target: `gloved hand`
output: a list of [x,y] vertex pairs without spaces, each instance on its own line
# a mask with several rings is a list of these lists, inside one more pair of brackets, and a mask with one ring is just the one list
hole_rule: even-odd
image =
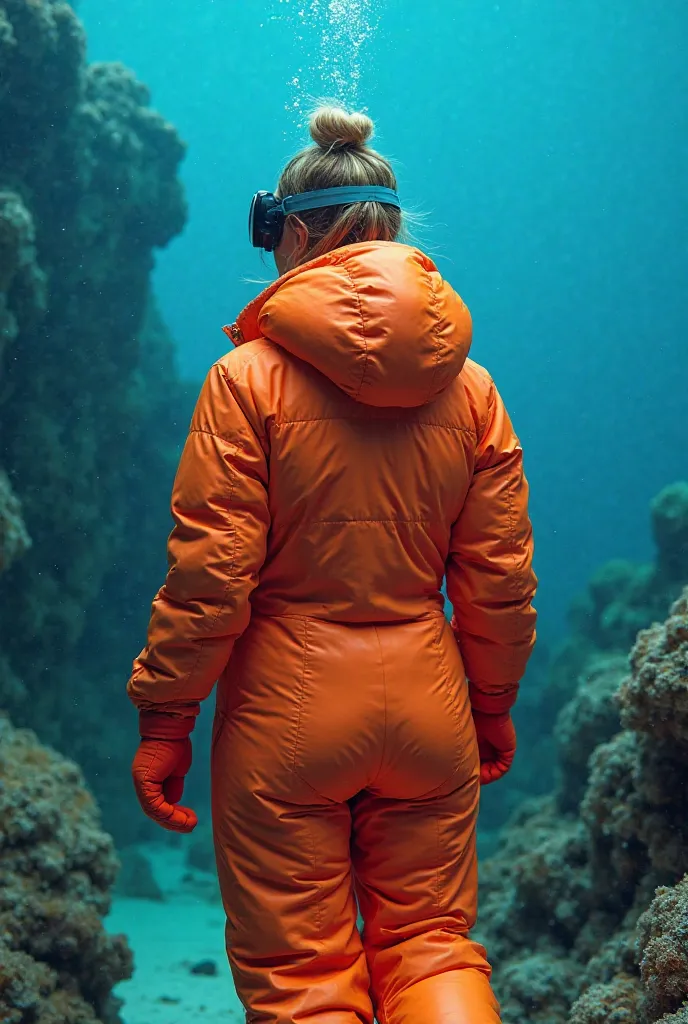
[[141,712],[140,717],[141,742],[134,758],[132,769],[135,790],[142,809],[146,815],[166,829],[182,833],[190,833],[196,826],[199,820],[193,810],[179,805],[183,793],[185,777],[190,769],[192,761],[192,747],[190,734],[195,724],[195,717],[178,717],[160,712]]
[[473,709],[473,717],[477,733],[481,767],[480,780],[482,785],[487,785],[498,780],[508,773],[513,763],[516,751],[516,732],[509,712],[487,713]]

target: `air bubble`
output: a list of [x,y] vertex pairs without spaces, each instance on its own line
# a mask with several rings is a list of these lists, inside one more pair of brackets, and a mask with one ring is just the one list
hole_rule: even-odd
[[[298,76],[293,76],[287,84],[296,91],[289,106],[300,114],[296,122],[299,128],[303,126],[302,108],[310,104],[314,97],[326,96],[349,107],[356,107],[359,103],[359,90],[361,83],[361,52],[376,30],[381,16],[373,12],[374,0],[312,0],[304,5],[302,0],[281,15],[281,20],[292,24],[295,38],[305,50]],[[288,5],[292,0],[279,0],[280,5]]]

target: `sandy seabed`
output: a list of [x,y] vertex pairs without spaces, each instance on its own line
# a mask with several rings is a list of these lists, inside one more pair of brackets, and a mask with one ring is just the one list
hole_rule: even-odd
[[[165,897],[164,901],[117,897],[105,924],[109,932],[126,934],[134,953],[136,964],[134,978],[116,987],[116,994],[125,1001],[121,1013],[124,1024],[221,1024],[243,1024],[245,1018],[243,1009],[235,993],[224,950],[224,913],[218,897],[212,898],[216,882],[211,878],[195,878],[195,888],[208,890],[206,895],[198,895],[183,877],[187,871],[182,850],[151,847],[143,851],[152,863],[155,877]],[[192,974],[191,968],[202,961],[213,961],[217,966],[217,975]]]

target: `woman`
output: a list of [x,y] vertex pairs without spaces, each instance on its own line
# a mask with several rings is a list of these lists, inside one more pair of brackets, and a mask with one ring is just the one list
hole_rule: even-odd
[[[373,123],[362,115],[324,107],[311,117],[312,145],[285,167],[276,198],[259,192],[252,211],[253,242],[274,250],[280,279],[248,306],[228,332],[237,346],[212,368],[202,389],[175,483],[167,581],[154,601],[147,647],[136,662],[128,693],[140,710],[142,740],[133,769],[143,811],[169,830],[192,831],[196,815],[179,803],[191,758],[190,736],[200,704],[219,679],[212,746],[213,821],[219,874],[227,916],[227,947],[236,987],[251,1022],[420,1024],[499,1024],[485,951],[468,937],[476,915],[476,823],[480,785],[503,776],[514,758],[515,736],[509,712],[534,641],[532,545],[521,449],[490,376],[467,358],[471,340],[470,313],[425,254],[395,241],[402,227],[390,164],[367,145]],[[443,616],[443,577],[454,609],[453,630]],[[362,939],[357,929],[357,902],[366,925]]]

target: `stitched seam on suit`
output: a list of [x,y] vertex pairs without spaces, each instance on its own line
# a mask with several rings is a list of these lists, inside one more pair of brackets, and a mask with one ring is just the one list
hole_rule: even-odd
[[[230,516],[228,523],[232,536],[232,548],[230,561],[227,570],[227,576],[219,605],[207,628],[210,633],[214,628],[227,603],[227,599],[230,589],[236,578],[234,574],[236,563],[238,540],[237,530]],[[194,661],[188,672],[177,684],[177,689],[184,689],[193,677],[199,665],[208,636],[198,640],[198,650]],[[227,504],[231,505],[236,487],[238,474],[234,471]],[[234,452],[238,452],[238,446],[233,443]]]
[[212,727],[211,738],[211,745],[210,750],[212,759],[226,723],[227,719],[225,712],[218,709],[215,714]]
[[435,819],[437,834],[437,859],[435,889],[435,909],[440,912],[442,904],[442,882],[441,875],[443,855],[439,814],[437,812]]
[[[240,366],[235,374],[229,374],[226,367],[220,361],[215,365],[219,366],[223,376],[228,383],[237,383],[242,373],[246,369],[258,358],[262,355],[265,350],[270,351],[272,345],[266,345],[255,353]],[[257,342],[262,339],[256,339]]]
[[[219,440],[233,448],[236,454],[241,450],[241,446],[234,440],[224,435],[206,428],[194,427],[189,428],[189,435],[194,434],[203,434]],[[254,430],[255,436],[261,444],[261,448],[264,441],[267,446],[268,440],[266,436],[257,434]]]
[[429,525],[434,522],[439,522],[439,520],[413,519],[402,520],[400,519],[373,519],[354,518],[345,520],[324,520],[320,519],[311,521],[311,525],[350,525],[367,523],[372,524],[380,523],[402,525]]
[[341,802],[322,793],[315,787],[296,769],[294,769],[294,773],[299,780],[316,796],[322,801],[324,801],[330,805],[335,805]]
[[[380,417],[348,416],[336,416],[303,417],[291,419],[274,420],[272,425],[273,429],[284,426],[297,425],[311,423],[342,422],[360,423],[364,424],[373,423],[383,423],[397,424],[400,418],[388,419]],[[406,425],[425,427],[468,433],[473,436],[477,436],[476,430],[470,426],[440,423],[432,421],[408,420]]]
[[432,799],[453,782],[453,781],[460,773],[461,769],[461,765],[460,763],[440,785],[425,793],[424,793],[414,799],[420,801]]
[[297,718],[292,763],[292,771],[298,775],[296,765],[301,728],[303,709],[305,698],[308,651],[308,645],[309,625],[308,618],[304,618],[303,660],[301,684],[298,699]]
[[220,369],[224,379],[231,393],[249,424],[261,443],[261,446],[268,446],[268,439],[264,432],[257,432],[253,426],[243,407],[239,399],[235,394],[232,385],[237,384],[241,373],[249,366],[260,356],[261,352],[258,352],[245,362],[240,369],[239,373],[235,376],[228,375],[223,365],[219,362]]
[[387,722],[388,718],[386,677],[384,664],[384,660],[382,654],[382,647],[379,634],[377,627],[373,627],[378,644],[380,654],[383,688],[384,707],[383,726],[383,738],[379,768],[373,780],[370,784],[370,788],[374,788],[381,774],[383,768],[387,742]]
[[[438,812],[436,816],[438,861],[436,873],[436,909],[441,912],[443,902],[443,883],[442,876],[443,852],[441,818]],[[434,638],[446,683],[449,687],[451,678],[441,645],[443,631],[448,626],[444,617],[438,621]],[[460,729],[460,724],[455,692],[450,687],[451,712],[456,724],[457,733]],[[454,769],[448,777],[436,791],[440,790],[459,773],[462,761],[460,752],[458,751]]]
[[480,424],[477,434],[478,443],[481,443],[487,430],[492,410],[496,402],[495,393],[496,388],[493,380],[488,374],[488,406],[483,420]]
[[[348,626],[353,624],[351,620],[345,620],[325,618],[314,615],[305,616],[301,614],[291,613],[270,614],[259,612],[254,612],[255,617],[270,620],[279,620],[283,619],[303,621],[310,620],[320,623],[336,624]],[[444,613],[438,609],[437,611],[427,612],[415,617],[409,617],[401,619],[387,620],[373,624],[380,626],[407,624],[411,623],[424,622],[433,619],[445,618]],[[353,625],[361,625],[357,621]]]
[[431,297],[431,301],[435,312],[435,320],[432,327],[432,333],[435,339],[436,348],[433,371],[426,398],[426,402],[430,400],[434,391],[434,384],[439,365],[440,353],[439,324],[440,317],[439,308],[439,300],[436,290],[433,286],[431,273],[427,271],[428,283]]
[[348,266],[342,263],[342,268],[347,276],[354,294],[358,309],[361,325],[361,335],[364,346],[365,358],[360,382],[354,398],[358,400],[365,382],[369,360],[369,355],[365,321],[360,296],[353,277]]
[[311,901],[313,903],[316,938],[320,940],[320,932],[322,920],[322,886],[317,883],[317,846],[315,834],[310,825],[307,825],[307,830],[311,845],[311,864],[313,875],[314,894]]
[[[451,712],[456,724],[457,730],[460,730],[461,723],[459,719],[456,695],[450,685],[451,676],[444,655],[441,645],[442,633],[446,625],[446,619],[438,620],[438,627],[435,636],[435,642],[437,649],[440,662],[447,686],[449,687],[449,693],[451,704]],[[454,769],[448,778],[453,777],[458,771],[461,765],[461,759],[460,754],[457,754],[457,760]]]
[[[517,543],[516,539],[515,522],[515,513],[511,478],[509,477],[507,484],[507,516],[508,528],[511,544],[511,555],[513,566],[513,578],[515,589],[517,594],[521,592],[523,583],[521,571],[518,567],[518,562],[516,554]],[[517,626],[515,622],[512,637],[512,639],[516,639],[516,634]],[[511,657],[513,662],[516,653],[512,651]]]
[[[457,753],[456,762],[453,769],[447,777],[443,780],[441,784],[429,791],[420,795],[417,799],[422,800],[429,799],[446,787],[460,773],[462,766],[461,754]],[[447,682],[450,678],[447,666],[439,642],[446,620],[443,615],[438,623],[438,631],[433,637],[433,642],[437,648],[440,663]],[[460,729],[460,723],[455,695],[450,691],[451,711],[456,723],[457,729]]]

